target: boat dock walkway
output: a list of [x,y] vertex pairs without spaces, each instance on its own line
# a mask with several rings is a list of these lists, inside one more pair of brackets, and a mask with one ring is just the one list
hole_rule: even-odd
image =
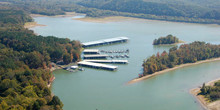
[[81,66],[93,68],[99,69],[103,69],[113,71],[117,70],[117,66],[108,65],[104,64],[96,63],[84,61],[78,62],[78,65]]
[[88,42],[82,43],[82,44],[84,48],[91,47],[95,46],[104,45],[115,43],[127,42],[128,40],[128,38],[126,37],[115,37],[117,38],[106,39],[95,41]]
[[100,55],[102,54],[97,54],[93,55],[84,55],[84,59],[105,59],[110,56],[105,54]]
[[84,49],[83,52],[85,54],[99,54],[100,53],[98,49]]
[[87,62],[101,63],[107,63],[120,64],[127,64],[128,62],[128,60],[83,60]]

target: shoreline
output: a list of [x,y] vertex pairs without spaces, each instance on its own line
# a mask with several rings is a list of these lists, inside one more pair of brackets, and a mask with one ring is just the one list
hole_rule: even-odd
[[54,80],[56,79],[54,75],[50,78],[48,85],[47,83],[47,87],[50,88]]
[[183,44],[187,42],[180,40],[179,42],[171,44],[165,44],[153,45],[154,46],[161,46],[174,45]]
[[[198,87],[198,88],[191,89],[189,92],[191,93],[189,94],[192,94],[200,104],[201,106],[207,110],[220,110],[220,100],[215,101],[213,102],[209,102],[207,98],[206,99],[203,95],[199,95],[197,94],[201,92],[200,89],[202,87]],[[204,84],[207,86],[213,86],[216,81],[220,80],[220,78],[216,79],[210,81]]]
[[152,77],[155,76],[165,73],[171,71],[184,67],[195,65],[203,63],[212,62],[216,61],[220,61],[220,58],[213,58],[211,59],[204,60],[202,61],[198,61],[194,63],[190,63],[184,64],[179,65],[172,68],[170,68],[160,71],[154,73],[149,75],[144,76],[140,78],[138,78],[132,79],[132,80],[127,82],[126,84],[131,84],[139,82]]
[[[187,24],[191,24],[202,25],[219,26],[219,24],[207,23],[199,23],[183,22],[169,21],[165,20],[149,19],[147,19],[135,17],[118,16],[105,16],[101,17],[90,17],[76,18],[72,18],[72,20],[77,20],[85,22],[101,23],[116,22],[125,21],[138,20],[144,22],[142,21],[147,22],[159,22],[157,21],[164,22],[178,23]],[[33,18],[34,17],[73,17],[79,15],[86,15],[83,13],[69,12],[65,12],[65,14],[63,15],[58,15],[50,16],[38,14],[31,14],[29,15]]]
[[100,23],[116,22],[133,20],[138,20],[144,22],[142,21],[147,22],[158,22],[158,21],[166,23],[167,22],[175,23],[190,24],[203,25],[218,26],[219,26],[219,24],[205,23],[197,23],[185,22],[181,22],[171,21],[163,20],[151,19],[147,19],[135,17],[118,16],[117,16],[107,16],[102,17],[92,17],[76,18],[71,19],[73,20],[77,20],[85,22]]
[[30,29],[31,28],[39,26],[45,26],[47,25],[39,24],[36,22],[26,22],[24,26],[24,28]]
[[128,17],[120,16],[111,16],[107,17],[101,17],[97,18],[95,17],[91,17],[77,18],[72,18],[72,20],[77,20],[85,22],[101,23],[116,22],[117,22],[129,20],[138,20],[139,18]]
[[[72,12],[67,12],[63,15],[59,15],[51,16],[36,14],[31,14],[29,15],[33,18],[38,17],[73,17],[79,15],[78,13]],[[33,28],[39,26],[47,26],[43,24],[39,24],[36,22],[27,22],[26,24],[25,22],[24,28],[31,29],[29,28]]]
[[65,14],[61,15],[57,15],[51,16],[38,14],[30,14],[31,17],[71,17],[79,15],[78,13],[74,12],[65,12]]

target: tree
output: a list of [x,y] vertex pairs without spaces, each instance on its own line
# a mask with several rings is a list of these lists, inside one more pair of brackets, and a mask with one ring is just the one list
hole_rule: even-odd
[[63,56],[63,60],[64,64],[68,64],[71,63],[71,55],[67,53],[66,52]]
[[171,53],[170,52],[169,57],[170,62],[174,62],[172,63],[177,64],[178,58],[176,54],[175,53]]
[[9,107],[7,103],[3,100],[2,102],[1,100],[0,107],[1,110],[5,110],[9,109]]
[[63,107],[63,103],[60,101],[59,97],[55,96],[54,95],[50,103],[48,104],[53,105],[60,105],[58,106]]
[[5,79],[0,83],[0,90],[3,91],[4,91],[10,88],[17,88],[18,86],[18,85],[15,80]]
[[50,55],[50,56],[53,61],[57,61],[60,60],[63,54],[62,50],[58,49],[54,50]]
[[43,65],[43,57],[39,52],[35,51],[33,52],[32,52],[28,54],[27,55],[25,59],[26,64],[30,66],[30,68],[35,68],[35,69],[39,67],[42,67]]
[[200,88],[201,94],[205,95],[207,92],[207,90],[205,84],[204,82],[203,85],[201,89]]

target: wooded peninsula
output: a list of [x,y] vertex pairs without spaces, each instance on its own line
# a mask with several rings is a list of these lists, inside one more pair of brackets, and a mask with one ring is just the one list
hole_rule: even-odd
[[197,95],[203,95],[212,102],[220,99],[220,80],[216,82],[215,82],[213,86],[206,86],[205,83],[203,85],[200,90],[201,92]]
[[145,60],[144,61],[142,65],[143,67],[143,74],[142,74],[138,77],[142,77],[148,75],[153,74],[156,72],[164,70],[168,68],[172,68],[178,65],[189,63],[195,63],[195,62],[204,60],[214,58],[220,57],[220,45],[215,45],[203,42],[195,41],[195,42],[188,44],[182,44],[179,48],[176,46],[169,49],[169,53],[168,54],[165,50],[161,55],[158,51],[157,55],[153,55],[149,58]]
[[220,107],[220,93],[219,95],[220,91],[220,78],[218,78],[218,79],[210,81],[211,82],[203,83],[202,87],[192,89],[191,91],[190,89],[190,93],[195,96],[204,108],[210,110],[218,110]]
[[33,21],[29,14],[24,11],[20,9],[8,7],[1,7],[0,12],[0,76],[0,110],[7,110],[11,109],[16,110],[21,110],[25,109],[30,110],[61,110],[63,106],[62,102],[60,100],[57,96],[53,96],[48,86],[51,82],[54,77],[50,70],[52,66],[50,63],[53,62],[64,61],[65,65],[66,64],[80,60],[80,55],[81,45],[79,41],[72,41],[66,38],[58,38],[53,36],[49,36],[45,37],[40,35],[36,35],[30,30],[24,28],[24,23]]

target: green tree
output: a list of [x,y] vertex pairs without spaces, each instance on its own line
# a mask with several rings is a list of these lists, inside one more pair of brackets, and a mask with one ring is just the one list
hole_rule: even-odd
[[71,63],[72,59],[71,61],[71,55],[67,53],[66,52],[63,56],[63,61],[66,65],[67,64]]
[[59,97],[55,96],[54,95],[50,103],[48,104],[53,105],[60,105],[58,106],[63,107],[63,103],[60,101]]
[[203,83],[203,85],[201,89],[200,88],[201,94],[205,95],[206,93],[207,95],[207,89],[205,85],[205,83]]

